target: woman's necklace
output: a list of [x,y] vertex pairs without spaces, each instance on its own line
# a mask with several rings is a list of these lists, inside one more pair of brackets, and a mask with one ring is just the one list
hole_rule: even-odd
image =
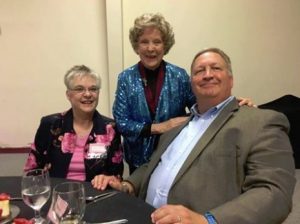
[[146,78],[142,78],[143,83],[146,88],[147,85],[147,79]]

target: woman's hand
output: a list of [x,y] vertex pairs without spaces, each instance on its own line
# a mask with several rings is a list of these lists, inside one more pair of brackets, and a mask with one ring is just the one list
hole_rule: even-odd
[[160,123],[154,124],[151,125],[151,133],[154,134],[161,134],[166,132],[172,129],[173,128],[178,126],[184,123],[189,117],[188,116],[184,116],[182,117],[178,117],[172,118],[166,121]]
[[238,103],[239,101],[239,106],[246,105],[252,107],[256,107],[258,106],[254,104],[251,99],[239,97],[237,97]]
[[93,187],[99,190],[105,190],[108,186],[112,187],[112,188],[120,191],[122,188],[121,182],[119,178],[115,176],[111,176],[103,175],[102,174],[94,177],[94,178],[91,182]]
[[167,224],[175,224],[173,223],[182,224],[180,223],[189,224],[208,224],[208,222],[204,216],[193,211],[181,205],[165,205],[155,210],[151,215],[152,223]]
[[51,163],[47,163],[47,165],[46,163],[43,169],[45,171],[49,171],[51,168]]

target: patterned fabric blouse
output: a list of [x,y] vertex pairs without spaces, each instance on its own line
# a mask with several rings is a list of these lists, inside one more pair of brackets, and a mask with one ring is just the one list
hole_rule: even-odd
[[[73,128],[73,115],[71,108],[68,112],[53,114],[42,118],[40,125],[37,131],[32,149],[25,165],[25,170],[29,170],[35,168],[43,168],[45,164],[50,163],[51,167],[49,171],[51,177],[57,177],[66,178],[73,153],[76,146],[76,142],[77,136]],[[123,171],[123,150],[121,144],[120,134],[115,131],[113,120],[101,115],[96,111],[95,111],[93,119],[93,127],[87,139],[84,149],[84,163],[86,175],[86,181],[92,180],[94,176],[99,174],[116,175],[122,177]]]

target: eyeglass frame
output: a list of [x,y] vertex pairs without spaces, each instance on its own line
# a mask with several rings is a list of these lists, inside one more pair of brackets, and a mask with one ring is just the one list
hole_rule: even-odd
[[87,88],[86,88],[82,86],[77,86],[73,88],[70,88],[67,90],[72,91],[73,91],[78,94],[82,94],[86,93],[87,90],[89,93],[96,94],[98,91],[99,93],[100,87],[94,86]]

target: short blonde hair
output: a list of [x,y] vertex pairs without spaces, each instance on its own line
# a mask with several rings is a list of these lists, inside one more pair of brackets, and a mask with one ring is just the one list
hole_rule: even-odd
[[162,34],[162,38],[164,45],[164,54],[166,55],[174,44],[175,42],[173,30],[170,24],[165,19],[162,15],[158,13],[154,14],[150,13],[146,13],[136,18],[134,22],[134,26],[130,29],[129,34],[130,41],[133,48],[135,52],[137,51],[139,38],[143,33],[146,28],[151,27],[157,28],[161,33]]

